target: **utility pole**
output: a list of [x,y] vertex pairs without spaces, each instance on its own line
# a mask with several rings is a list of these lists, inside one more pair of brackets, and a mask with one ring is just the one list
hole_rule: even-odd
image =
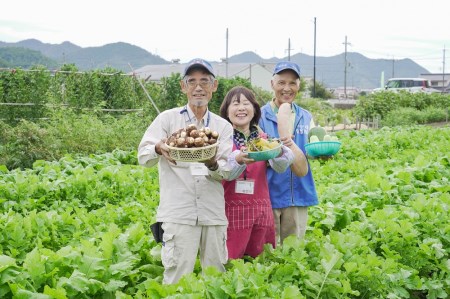
[[288,40],[288,50],[287,48],[288,54],[288,61],[290,61],[290,53],[291,49],[290,38]]
[[345,36],[345,43],[344,41],[345,49],[344,58],[345,62],[344,71],[344,94],[346,100],[347,98],[347,64],[347,45],[351,45],[351,44],[347,42],[347,36]]
[[393,55],[392,62],[392,78],[396,77],[394,75],[395,64],[394,66],[395,62],[394,56]]
[[225,59],[226,67],[226,78],[228,78],[228,41],[229,37],[228,32],[228,27],[226,30],[226,61]]
[[444,46],[443,53],[443,66],[442,70],[443,68],[442,77],[442,93],[444,93],[445,89],[445,50],[446,52],[445,48],[445,44]]
[[316,17],[314,17],[314,51],[313,68],[313,98],[317,97],[316,96]]

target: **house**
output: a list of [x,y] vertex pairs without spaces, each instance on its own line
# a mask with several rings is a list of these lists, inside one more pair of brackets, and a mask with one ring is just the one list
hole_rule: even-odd
[[442,92],[446,93],[450,93],[450,73],[430,73],[426,74],[420,74],[420,77],[429,80],[431,84],[431,87]]
[[359,89],[355,87],[338,87],[331,91],[335,99],[356,99],[359,93],[360,93],[360,89]]
[[[272,73],[276,63],[235,63],[215,62],[211,62],[217,77],[229,78],[238,77],[244,78],[249,80],[252,86],[259,87],[264,90],[271,92],[272,90],[270,84]],[[161,78],[168,77],[174,73],[183,73],[186,64],[179,64],[177,59],[170,64],[156,65],[148,65],[135,70],[133,73],[146,81],[155,82],[160,82]]]

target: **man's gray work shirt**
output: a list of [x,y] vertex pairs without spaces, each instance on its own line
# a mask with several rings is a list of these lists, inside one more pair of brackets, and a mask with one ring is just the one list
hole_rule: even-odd
[[[151,167],[158,163],[160,191],[160,202],[158,207],[156,221],[161,222],[168,222],[192,225],[227,225],[227,219],[225,214],[224,191],[221,183],[222,179],[229,179],[232,174],[226,167],[228,157],[232,151],[232,139],[233,129],[230,123],[226,120],[208,110],[202,120],[196,119],[189,106],[184,106],[165,111],[158,115],[146,131],[138,148],[138,160],[140,165]],[[179,162],[175,165],[156,153],[155,146],[161,139],[166,138],[179,129],[187,127],[191,123],[196,124],[198,129],[205,126],[219,133],[219,143],[216,155],[219,167],[216,171],[207,170],[208,175],[192,175],[193,162]],[[206,168],[202,162],[195,165]]]

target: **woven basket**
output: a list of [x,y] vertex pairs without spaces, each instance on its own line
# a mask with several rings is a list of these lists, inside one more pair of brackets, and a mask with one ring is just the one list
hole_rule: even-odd
[[205,161],[210,159],[216,155],[217,150],[218,142],[214,143],[214,144],[202,147],[180,148],[168,146],[169,150],[169,154],[171,158],[177,161],[192,162],[196,162]]
[[321,141],[317,142],[309,143],[305,145],[305,149],[307,154],[312,157],[323,156],[330,156],[334,155],[339,151],[341,144],[341,142],[337,141]]

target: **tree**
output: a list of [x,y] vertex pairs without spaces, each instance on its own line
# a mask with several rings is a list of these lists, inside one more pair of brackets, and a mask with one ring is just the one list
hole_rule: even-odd
[[219,114],[220,107],[225,96],[228,91],[234,87],[239,85],[244,86],[252,90],[251,82],[247,79],[241,78],[242,77],[226,78],[218,77],[218,90],[214,93],[212,98],[209,104],[209,108],[213,113]]
[[315,88],[315,93],[314,92],[314,84],[312,84],[308,86],[308,90],[309,90],[311,95],[315,95],[315,98],[319,98],[327,100],[333,97],[332,93],[326,89],[324,85],[316,81]]
[[33,50],[20,47],[0,47],[0,66],[5,67],[10,67],[28,69],[32,68],[34,66],[38,66],[43,65],[49,68],[57,68],[57,62],[49,58],[42,55],[41,52]]
[[165,77],[161,79],[161,91],[159,95],[155,100],[156,104],[160,111],[166,110],[186,104],[186,98],[180,87],[181,73],[172,73],[170,77]]

